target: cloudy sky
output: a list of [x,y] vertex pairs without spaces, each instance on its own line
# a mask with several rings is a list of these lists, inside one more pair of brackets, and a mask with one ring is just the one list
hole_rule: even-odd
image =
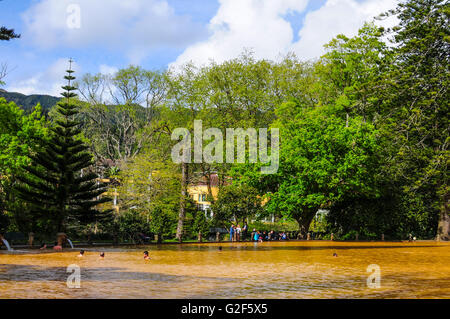
[[289,52],[295,52],[301,59],[310,59],[320,56],[323,52],[322,46],[340,32],[353,37],[362,24],[382,12],[395,7],[397,0],[19,0],[2,0],[0,4],[0,24],[12,28],[22,35],[20,39],[0,42],[0,63],[7,63],[10,71],[7,78],[5,89],[26,94],[46,94],[57,95],[60,91],[61,81],[69,56],[76,60],[75,69],[79,77],[82,73],[110,73],[134,63],[149,69],[162,69],[179,66],[189,61],[199,64],[209,63],[210,58],[218,62],[238,56],[245,49],[251,49],[257,58],[275,59]]

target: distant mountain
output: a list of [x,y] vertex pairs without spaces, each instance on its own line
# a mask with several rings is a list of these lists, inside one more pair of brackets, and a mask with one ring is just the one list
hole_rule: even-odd
[[36,94],[32,95],[25,95],[20,93],[14,92],[8,92],[4,90],[0,89],[0,97],[4,97],[8,101],[14,102],[14,103],[22,108],[26,113],[30,113],[35,106],[40,103],[43,109],[44,113],[48,113],[51,107],[55,105],[60,99],[60,98],[48,95],[40,95]]

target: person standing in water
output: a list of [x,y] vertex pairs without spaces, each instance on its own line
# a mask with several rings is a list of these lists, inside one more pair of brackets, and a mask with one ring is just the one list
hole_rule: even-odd
[[78,256],[80,258],[84,257],[85,250],[84,252],[84,250],[80,250],[80,252]]
[[236,232],[236,241],[240,242],[238,241],[240,241],[241,232],[241,228],[239,224],[238,224],[235,230]]
[[144,260],[150,260],[149,253],[148,251],[144,251]]
[[104,251],[103,253],[102,251],[99,256],[100,259],[104,259],[105,255]]
[[234,224],[232,224],[229,231],[230,237],[230,241],[233,241],[234,229]]
[[256,242],[258,242],[260,237],[259,231],[255,231],[254,234],[253,240]]
[[247,236],[248,229],[248,225],[247,222],[245,222],[243,227],[242,230],[242,240],[245,241]]

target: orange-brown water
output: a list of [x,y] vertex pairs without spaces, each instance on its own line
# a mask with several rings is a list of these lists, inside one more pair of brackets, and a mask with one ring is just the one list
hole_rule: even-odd
[[[0,252],[0,298],[450,298],[450,244],[426,242],[406,243],[351,243],[316,241],[312,242],[284,242],[264,243],[164,245],[124,249],[105,248],[106,257],[101,261],[98,256],[100,249],[86,250],[85,258],[77,258],[78,251],[51,252],[31,251]],[[81,289],[67,288],[67,267],[72,263],[81,267]],[[371,264],[379,265],[381,273],[380,288],[368,288],[367,283],[368,274],[367,267]],[[151,261],[144,261],[143,250],[150,250]],[[335,251],[339,257],[332,257]]]

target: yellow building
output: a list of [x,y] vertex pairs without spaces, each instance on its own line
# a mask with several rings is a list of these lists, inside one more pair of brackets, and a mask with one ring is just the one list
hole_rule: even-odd
[[[209,213],[212,218],[211,206],[211,202],[207,200],[208,194],[208,185],[206,177],[201,177],[199,181],[194,182],[189,185],[187,190],[189,195],[197,205],[199,209],[204,211],[205,213]],[[218,176],[217,174],[211,174],[210,181],[211,193],[214,199],[217,199],[219,191]]]
[[[197,205],[198,208],[203,211],[211,217],[212,217],[211,206],[211,202],[207,200],[208,194],[208,185],[206,177],[200,177],[198,181],[193,182],[189,185],[187,190],[189,195]],[[211,174],[210,178],[210,182],[211,192],[214,199],[218,199],[219,187],[219,180],[217,174]],[[116,188],[112,188],[103,195],[109,196],[113,199],[112,204],[113,209],[117,212],[119,211],[119,207],[118,200],[119,194]],[[100,182],[110,182],[110,179],[99,179]],[[228,180],[224,183],[226,184]]]

